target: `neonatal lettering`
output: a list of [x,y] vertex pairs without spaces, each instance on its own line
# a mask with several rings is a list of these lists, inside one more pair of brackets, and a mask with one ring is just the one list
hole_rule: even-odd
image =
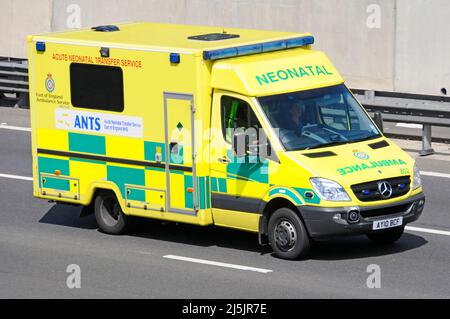
[[268,72],[260,75],[256,75],[256,80],[260,86],[291,79],[307,77],[322,76],[320,75],[326,76],[333,75],[323,64],[322,66],[316,65],[306,65],[308,66],[303,66],[277,70],[277,71]]

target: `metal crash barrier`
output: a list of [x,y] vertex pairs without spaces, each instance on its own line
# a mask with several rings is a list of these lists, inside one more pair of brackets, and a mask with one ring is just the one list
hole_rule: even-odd
[[422,95],[372,91],[366,90],[357,90],[353,89],[352,91],[367,111],[374,114],[374,120],[382,131],[383,129],[382,121],[422,124],[422,149],[420,153],[421,156],[429,155],[434,153],[432,146],[432,126],[450,127],[450,98],[446,97]]
[[17,101],[16,106],[23,108],[29,108],[29,95],[28,72],[28,61],[26,60],[3,58],[0,57],[0,98],[4,97],[4,94],[14,94]]

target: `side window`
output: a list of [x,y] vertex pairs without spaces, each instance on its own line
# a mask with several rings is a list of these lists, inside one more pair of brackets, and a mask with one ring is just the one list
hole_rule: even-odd
[[71,102],[74,107],[109,111],[118,112],[122,112],[124,109],[123,73],[121,67],[115,67],[76,63],[71,63],[70,69]]
[[256,129],[262,128],[256,116],[248,103],[240,99],[228,96],[222,96],[221,101],[221,105],[222,127],[224,139],[229,143],[233,142],[232,141],[232,134],[234,129],[243,128],[241,129],[245,129],[252,127]]

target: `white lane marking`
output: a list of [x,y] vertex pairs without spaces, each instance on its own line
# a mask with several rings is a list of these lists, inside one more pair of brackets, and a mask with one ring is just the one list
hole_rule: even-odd
[[31,132],[31,128],[24,127],[12,126],[8,125],[5,123],[1,123],[0,126],[1,129],[13,130],[20,131],[24,131]]
[[418,129],[422,129],[422,124],[406,123],[397,123],[396,126],[397,127],[411,128]]
[[450,231],[445,231],[433,229],[416,227],[408,226],[406,226],[405,229],[408,230],[412,231],[428,233],[435,234],[450,236]]
[[258,268],[245,266],[233,264],[219,262],[200,259],[185,257],[173,255],[166,255],[162,257],[165,258],[184,261],[203,264],[236,269],[249,271],[253,271],[263,273],[269,273],[273,270]]
[[441,177],[446,178],[450,178],[450,174],[434,172],[426,171],[420,171],[420,174],[426,176]]
[[33,181],[33,178],[31,177],[15,175],[3,174],[0,173],[0,177],[3,178],[11,179],[22,180],[29,181]]
[[150,255],[155,255],[153,253],[145,251],[134,251],[139,254]]

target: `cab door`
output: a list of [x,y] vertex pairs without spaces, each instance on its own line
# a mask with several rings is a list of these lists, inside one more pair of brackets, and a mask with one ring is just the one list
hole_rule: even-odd
[[258,135],[262,130],[260,121],[251,106],[251,100],[241,95],[223,91],[214,91],[211,125],[213,129],[211,139],[211,190],[212,210],[215,224],[225,226],[253,231],[258,231],[259,211],[262,199],[269,188],[269,179],[268,170],[269,160],[256,155],[248,154],[242,157],[237,157],[233,150],[233,133],[239,130]]

